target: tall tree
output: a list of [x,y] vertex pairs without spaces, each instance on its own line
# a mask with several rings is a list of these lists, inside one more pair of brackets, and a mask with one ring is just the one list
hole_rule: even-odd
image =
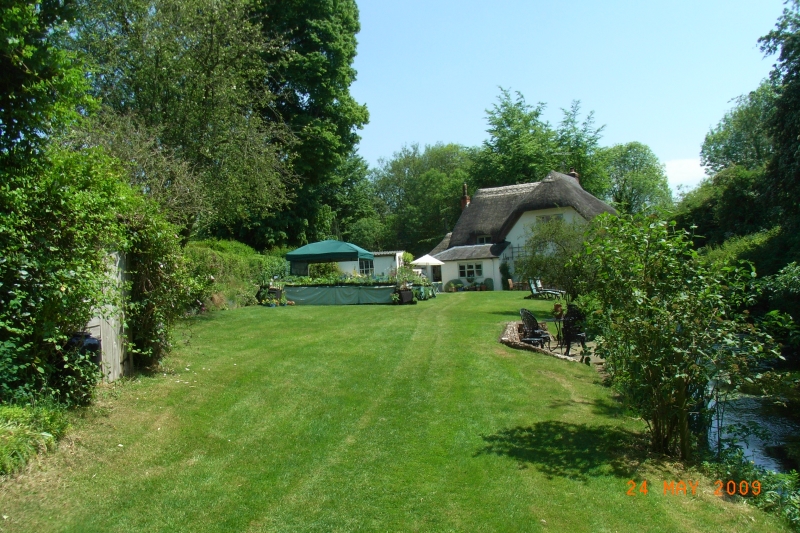
[[416,255],[427,253],[447,232],[451,231],[460,214],[461,187],[468,179],[471,151],[461,146],[452,144],[427,146],[421,150],[417,144],[404,147],[389,160],[382,160],[378,168],[373,171],[372,177],[376,194],[380,200],[379,213],[383,218],[385,229],[388,235],[385,241],[390,248],[405,249]]
[[542,117],[546,104],[529,105],[522,94],[517,92],[514,98],[509,90],[501,88],[501,93],[496,104],[487,113],[489,139],[485,141],[476,155],[471,174],[473,183],[479,187],[490,187],[532,182],[540,180],[557,165],[556,133]]
[[721,121],[706,135],[701,152],[701,161],[710,175],[735,165],[751,170],[765,166],[770,160],[773,154],[772,140],[767,129],[775,106],[776,88],[772,81],[766,79],[756,90],[737,98],[735,107],[725,115]]
[[6,0],[0,8],[0,83],[0,154],[8,154],[9,150],[17,147],[29,149],[36,148],[56,126],[64,126],[70,116],[75,117],[77,107],[88,102],[86,95],[87,85],[80,65],[73,55],[57,45],[69,29],[68,25],[75,17],[74,2],[67,0],[63,1],[31,2],[27,0]]
[[[260,24],[251,20],[248,0],[199,0],[188,2],[181,0],[80,0],[83,16],[75,34],[75,45],[94,61],[91,79],[95,91],[109,108],[119,115],[132,115],[157,135],[157,142],[185,161],[202,178],[203,198],[208,199],[210,216],[198,222],[207,227],[231,227],[237,224],[249,224],[254,218],[268,215],[286,206],[287,156],[278,140],[290,142],[291,137],[281,124],[264,120],[260,113],[271,105],[272,95],[263,85],[271,71],[264,57],[278,45],[264,38]],[[189,213],[186,224],[194,223]]]
[[580,182],[582,187],[595,196],[602,197],[606,195],[609,189],[608,177],[599,155],[600,148],[599,143],[604,126],[594,127],[594,113],[590,112],[582,122],[580,118],[580,101],[573,101],[569,109],[562,109],[563,117],[556,132],[556,147],[555,159],[558,163],[553,169],[565,173],[574,168],[580,176]]
[[487,114],[489,138],[476,153],[471,173],[473,184],[478,187],[492,187],[539,181],[553,169],[566,173],[573,167],[581,176],[581,185],[591,193],[601,197],[608,189],[607,179],[597,158],[602,127],[595,127],[593,113],[589,113],[584,120],[580,120],[580,101],[574,101],[569,109],[562,109],[563,117],[557,129],[543,119],[544,102],[532,107],[518,91],[513,99],[510,91],[501,88],[499,100]]
[[774,112],[768,120],[768,130],[773,142],[774,156],[769,165],[767,176],[767,182],[775,198],[796,221],[800,211],[800,204],[797,200],[800,195],[800,0],[791,0],[773,30],[760,39],[762,50],[768,54],[779,54],[771,75],[772,81],[777,84],[777,95]]
[[649,147],[639,142],[630,142],[601,150],[601,156],[610,184],[608,196],[618,210],[629,214],[644,213],[656,207],[665,207],[671,204],[672,200],[664,167]]
[[281,43],[280,47],[264,51],[264,56],[274,67],[266,79],[271,92],[277,96],[274,104],[263,109],[262,114],[265,120],[278,120],[287,124],[299,141],[291,147],[295,155],[294,170],[301,178],[292,189],[296,200],[292,208],[264,221],[277,234],[284,234],[293,244],[318,238],[313,222],[325,204],[335,212],[339,207],[323,203],[324,189],[336,180],[335,172],[340,168],[359,141],[357,131],[368,122],[368,113],[365,105],[357,103],[348,90],[357,75],[352,65],[356,53],[356,35],[360,28],[355,0],[320,1],[312,0],[255,0],[255,15],[262,21],[261,29],[269,39]]

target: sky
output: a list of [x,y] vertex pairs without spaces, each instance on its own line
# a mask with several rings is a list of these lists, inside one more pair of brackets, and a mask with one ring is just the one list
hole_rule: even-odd
[[561,120],[561,109],[580,99],[583,113],[594,112],[596,125],[605,125],[601,144],[605,146],[635,141],[648,145],[665,165],[671,187],[693,187],[705,176],[698,156],[705,136],[733,105],[732,99],[755,89],[768,74],[776,58],[763,56],[756,41],[772,29],[783,9],[783,0],[679,0],[661,1],[493,0],[438,0],[390,2],[383,0],[357,0],[361,25],[354,68],[359,72],[350,93],[370,111],[370,121],[361,132],[360,154],[372,167],[409,144],[455,143],[476,147],[487,139],[486,111],[494,105],[502,87],[522,93],[529,104],[547,103],[545,118],[555,125]]

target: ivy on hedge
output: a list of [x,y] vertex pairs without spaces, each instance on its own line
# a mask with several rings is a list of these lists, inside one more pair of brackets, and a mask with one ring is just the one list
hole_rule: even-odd
[[108,273],[108,254],[115,251],[126,253],[129,266],[125,313],[130,350],[137,365],[150,365],[169,349],[169,328],[195,298],[202,298],[206,287],[192,277],[183,260],[176,229],[162,218],[156,208],[126,185],[118,162],[99,149],[72,150],[52,144],[41,157],[24,157],[8,152],[0,155],[0,313],[0,402],[45,396],[70,406],[90,400],[100,370],[87,356],[65,348],[66,341],[75,331],[82,331],[90,318],[101,308],[120,308],[119,291],[110,290],[114,281]]
[[28,158],[21,166],[0,165],[0,214],[0,310],[0,401],[44,391],[65,403],[79,403],[87,399],[98,376],[97,367],[85,358],[62,349],[68,336],[74,331],[82,330],[94,309],[107,303],[110,293],[104,290],[108,282],[105,250],[119,245],[123,240],[123,228],[117,217],[131,193],[122,183],[113,160],[98,150],[71,151],[52,148],[43,158]]

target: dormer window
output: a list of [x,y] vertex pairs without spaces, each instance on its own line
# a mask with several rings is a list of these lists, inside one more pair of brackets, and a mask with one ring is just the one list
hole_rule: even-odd
[[552,220],[563,220],[563,214],[555,214],[553,215],[541,215],[537,217],[537,222],[542,223],[546,223]]
[[489,235],[479,235],[477,238],[477,244],[491,244],[491,236]]

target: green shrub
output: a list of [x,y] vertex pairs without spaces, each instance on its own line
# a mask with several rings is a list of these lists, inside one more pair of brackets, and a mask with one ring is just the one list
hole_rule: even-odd
[[0,162],[0,247],[0,400],[44,394],[69,404],[83,403],[90,398],[92,387],[100,375],[96,365],[88,365],[79,354],[61,349],[71,334],[84,328],[96,308],[113,302],[113,291],[106,290],[111,282],[107,273],[107,251],[121,248],[124,241],[124,228],[117,215],[124,212],[132,193],[122,182],[115,161],[98,150],[74,151],[52,148],[41,158],[18,167]]
[[708,419],[711,399],[717,399],[723,384],[734,388],[751,374],[761,358],[774,353],[762,342],[762,337],[740,311],[750,300],[755,272],[750,264],[711,263],[698,256],[688,235],[665,222],[650,218],[613,217],[603,214],[594,220],[595,229],[582,256],[591,267],[599,282],[583,288],[583,293],[593,293],[600,305],[594,325],[602,332],[597,341],[597,354],[604,358],[613,383],[627,404],[634,408],[649,425],[652,451],[665,454],[679,454],[682,459],[689,459],[698,440],[704,438],[702,422]]
[[710,246],[702,250],[705,256],[711,261],[732,261],[740,259],[751,259],[754,252],[758,252],[760,250],[779,235],[781,228],[778,226],[766,231],[762,231],[743,236],[735,236],[730,238],[720,245],[716,246]]
[[800,475],[795,471],[788,473],[777,473],[763,469],[745,458],[743,450],[738,447],[733,446],[726,448],[713,462],[703,462],[703,466],[708,475],[720,480],[735,481],[737,488],[743,480],[750,484],[757,479],[760,484],[760,493],[754,497],[751,493],[748,497],[734,496],[735,499],[742,499],[764,510],[781,516],[787,520],[794,530],[800,531]]
[[260,254],[248,246],[235,241],[213,240],[191,241],[183,252],[194,279],[206,282],[208,294],[199,300],[206,302],[211,292],[221,294],[230,307],[236,307],[256,304],[256,295],[260,287],[268,285],[274,276],[283,277],[286,272],[286,262],[283,252],[267,255]]
[[500,266],[501,279],[501,283],[503,290],[511,290],[508,284],[508,280],[512,278],[510,267],[507,261],[503,261]]
[[140,368],[151,366],[166,354],[171,346],[171,333],[173,324],[194,305],[206,299],[210,294],[211,280],[206,276],[199,276],[187,265],[180,244],[177,227],[169,223],[158,213],[154,204],[140,200],[124,218],[128,237],[126,274],[128,279],[128,295],[126,299],[125,314],[128,348],[135,365]]
[[9,474],[17,471],[25,465],[31,457],[37,454],[54,448],[56,443],[65,433],[69,426],[64,410],[54,406],[32,406],[0,405],[0,474]]
[[459,279],[456,279],[448,281],[443,288],[445,292],[450,292],[454,289],[456,290],[464,286],[464,283]]
[[328,262],[324,263],[313,263],[309,264],[308,273],[309,271],[309,277],[316,278],[323,278],[333,276],[339,276],[343,273],[339,270],[338,263],[334,262]]

